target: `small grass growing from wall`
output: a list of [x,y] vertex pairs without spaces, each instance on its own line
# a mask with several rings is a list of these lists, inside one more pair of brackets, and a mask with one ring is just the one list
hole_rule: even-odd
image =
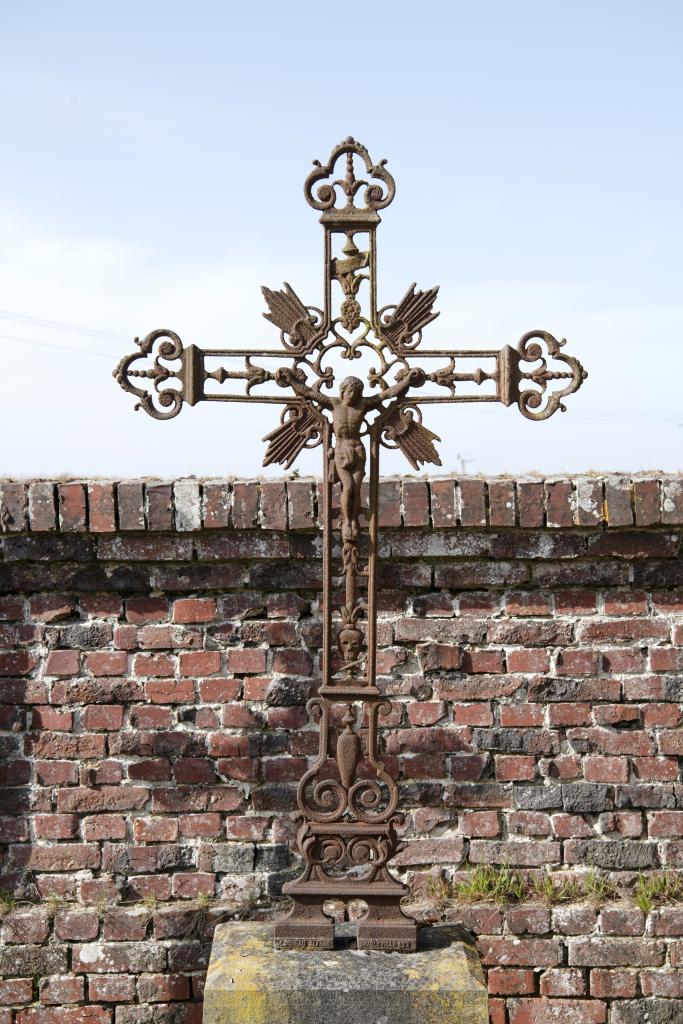
[[666,871],[650,875],[640,873],[632,886],[618,885],[592,867],[587,871],[568,878],[566,874],[555,876],[548,871],[541,876],[531,876],[503,865],[475,865],[461,877],[450,883],[442,879],[432,879],[427,890],[428,897],[434,905],[441,908],[454,902],[472,903],[481,902],[505,905],[531,901],[543,902],[553,905],[567,903],[586,902],[599,906],[620,901],[633,902],[646,913],[658,906],[683,903],[683,873]]

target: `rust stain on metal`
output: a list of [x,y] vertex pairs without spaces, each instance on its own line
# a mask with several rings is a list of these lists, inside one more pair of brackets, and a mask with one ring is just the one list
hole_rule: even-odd
[[[541,420],[564,408],[563,399],[578,389],[587,375],[578,361],[564,352],[565,342],[540,329],[523,335],[517,346],[493,350],[422,350],[422,333],[436,317],[437,287],[421,291],[412,283],[398,303],[377,308],[377,233],[381,211],[393,201],[396,186],[384,160],[374,164],[365,147],[350,137],[334,148],[326,165],[316,161],[303,187],[307,203],[319,212],[324,234],[323,308],[305,305],[287,282],[280,291],[263,287],[267,320],[280,331],[280,349],[206,349],[184,344],[172,330],[155,330],[137,342],[138,350],[122,360],[113,374],[121,386],[138,398],[138,406],[157,419],[169,419],[199,401],[256,402],[284,405],[279,425],[266,435],[265,463],[291,467],[303,448],[323,447],[323,630],[322,677],[317,696],[308,702],[308,712],[319,724],[319,752],[298,784],[298,844],[305,866],[299,878],[283,887],[293,902],[289,913],[275,924],[275,942],[283,947],[333,948],[335,927],[322,908],[327,900],[364,900],[368,910],[357,926],[358,947],[412,952],[416,947],[416,924],[400,907],[408,889],[389,872],[389,862],[402,846],[397,837],[398,784],[384,765],[379,748],[378,717],[390,707],[376,683],[376,651],[379,448],[399,448],[412,467],[441,463],[435,443],[441,439],[423,423],[421,407],[434,403],[495,402],[516,406],[528,419]],[[337,383],[332,357],[353,361],[369,353],[374,358],[366,382],[350,374]],[[341,536],[341,560],[336,578],[332,542],[335,532]],[[340,585],[344,599],[338,617],[333,611],[333,590]],[[361,516],[368,516],[367,544],[361,553]],[[288,361],[275,370],[257,364],[259,359]],[[361,485],[369,474],[369,501],[363,506]],[[230,381],[240,392],[211,390]],[[418,351],[427,368],[412,363]],[[339,497],[339,509],[332,507],[335,488]]]

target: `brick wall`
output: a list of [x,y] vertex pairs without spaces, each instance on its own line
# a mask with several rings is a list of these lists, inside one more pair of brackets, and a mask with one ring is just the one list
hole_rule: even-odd
[[[317,741],[303,709],[318,668],[320,566],[314,481],[226,482],[0,482],[0,864],[3,890],[17,903],[4,909],[0,957],[0,1024],[181,1024],[200,1020],[202,986],[212,924],[235,913],[267,913],[296,866],[289,849],[295,785]],[[379,670],[393,707],[384,727],[385,755],[400,778],[410,847],[397,858],[424,917],[461,920],[476,933],[489,975],[493,1024],[679,1024],[683,1019],[683,907],[658,905],[646,914],[630,901],[598,906],[586,901],[550,907],[539,898],[510,907],[444,901],[442,880],[462,879],[467,864],[509,864],[527,877],[585,875],[590,865],[628,894],[637,875],[683,868],[683,788],[680,783],[683,670],[683,478],[590,478],[573,480],[387,480],[381,485],[382,567]]]

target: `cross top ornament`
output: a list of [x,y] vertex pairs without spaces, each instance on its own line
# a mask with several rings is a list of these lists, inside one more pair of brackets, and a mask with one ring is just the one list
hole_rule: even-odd
[[[267,308],[264,316],[280,333],[280,349],[208,349],[187,345],[171,330],[159,329],[136,341],[139,350],[123,358],[113,373],[120,386],[137,397],[137,407],[162,421],[201,401],[244,402],[283,405],[279,424],[266,435],[265,465],[276,463],[289,470],[303,449],[322,446],[322,645],[317,693],[306,704],[310,716],[319,723],[319,751],[298,784],[298,847],[303,863],[302,875],[282,887],[293,903],[286,916],[275,922],[275,942],[282,947],[334,948],[334,923],[323,907],[329,901],[363,900],[367,909],[356,925],[358,948],[409,951],[416,949],[417,924],[400,906],[409,889],[389,872],[388,862],[403,846],[396,831],[401,825],[398,782],[383,763],[377,722],[391,707],[376,674],[379,449],[398,448],[415,470],[426,464],[442,465],[435,443],[441,439],[423,423],[422,407],[437,403],[496,402],[517,407],[526,418],[540,421],[565,408],[563,399],[578,389],[587,375],[578,360],[564,353],[565,342],[540,329],[525,333],[515,348],[437,350],[422,348],[423,332],[436,317],[437,287],[420,290],[412,283],[398,303],[379,306],[377,296],[377,231],[381,211],[394,200],[395,183],[383,160],[375,164],[363,145],[350,136],[334,148],[326,164],[316,161],[303,186],[307,203],[319,212],[324,234],[322,308],[306,305],[287,282],[281,290],[262,289]],[[373,362],[365,381],[350,372],[339,380],[334,365],[341,359],[351,364],[365,356]]]

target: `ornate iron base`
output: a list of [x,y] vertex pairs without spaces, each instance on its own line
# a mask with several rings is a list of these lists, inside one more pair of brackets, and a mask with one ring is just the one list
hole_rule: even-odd
[[334,949],[334,923],[322,910],[325,900],[342,900],[359,899],[367,903],[367,912],[357,923],[357,948],[414,953],[417,947],[417,926],[415,921],[403,912],[399,903],[408,893],[408,887],[393,879],[386,881],[349,883],[348,878],[337,882],[290,882],[283,887],[283,892],[292,898],[293,905],[285,916],[274,923],[274,941],[277,948],[303,948]]
[[285,916],[274,923],[274,943],[277,948],[303,948],[331,950],[334,948],[334,922],[323,913],[320,899],[315,896],[300,895],[293,898],[293,905]]

